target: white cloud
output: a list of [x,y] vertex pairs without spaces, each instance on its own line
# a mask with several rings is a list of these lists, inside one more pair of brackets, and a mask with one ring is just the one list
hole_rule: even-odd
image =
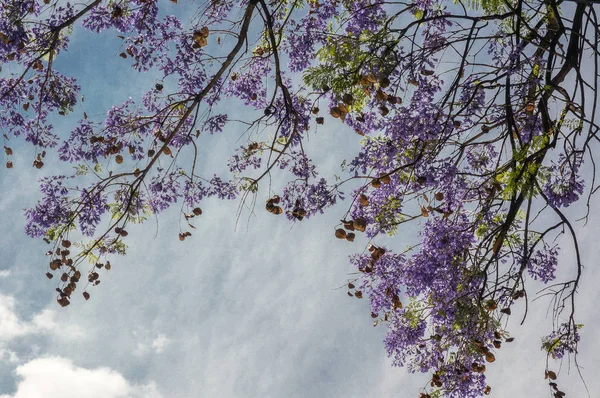
[[3,348],[0,348],[0,361],[7,361],[10,363],[16,363],[20,361],[20,359],[17,354],[17,353],[11,350]]
[[135,348],[133,351],[133,355],[140,357],[146,355],[151,349],[154,353],[159,354],[163,353],[168,345],[172,342],[172,340],[160,332],[154,339],[150,340],[151,338],[138,330],[133,332],[135,338],[138,340]]
[[28,334],[30,328],[21,320],[20,320],[15,311],[16,300],[11,296],[0,295],[0,342],[9,341],[17,337]]
[[83,398],[160,398],[161,396],[154,383],[143,385],[136,385],[129,382],[119,373],[106,367],[102,367],[94,369],[88,369],[74,365],[70,360],[60,357],[49,357],[45,358],[38,358],[16,368],[15,375],[19,380],[15,394],[1,395],[0,398],[61,398],[67,396],[73,396]]
[[56,321],[57,315],[55,310],[49,309],[45,309],[33,316],[32,320],[28,322],[21,319],[16,311],[16,301],[14,297],[0,294],[0,343],[7,343],[18,337],[35,334],[44,334],[63,339],[73,340],[74,339],[80,339],[85,336],[82,329],[76,325],[61,326],[61,323]]
[[57,322],[56,318],[58,314],[55,310],[46,308],[32,318],[31,325],[32,329],[39,333],[43,333],[53,335],[67,340],[80,339],[85,337],[83,329],[77,325],[72,324],[68,325],[63,322]]
[[0,278],[6,278],[10,276],[11,272],[10,270],[0,270]]
[[165,347],[172,341],[164,335],[163,334],[159,334],[153,341],[152,343],[152,347],[156,353],[160,353],[164,351]]

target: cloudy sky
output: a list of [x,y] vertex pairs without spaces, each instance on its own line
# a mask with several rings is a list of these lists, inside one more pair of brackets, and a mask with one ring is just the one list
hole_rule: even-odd
[[[72,396],[85,398],[270,397],[416,397],[429,378],[425,375],[412,375],[391,366],[383,347],[384,327],[373,327],[366,301],[348,297],[343,287],[354,272],[346,256],[365,247],[366,241],[340,242],[333,237],[334,227],[346,209],[345,203],[330,210],[327,215],[294,224],[262,211],[262,195],[258,200],[256,215],[245,215],[236,226],[235,217],[240,202],[206,201],[192,237],[180,243],[177,211],[170,211],[140,227],[129,228],[129,255],[114,261],[112,271],[102,274],[102,284],[90,290],[92,297],[87,303],[78,294],[69,307],[61,308],[54,302],[56,281],[46,279],[46,245],[24,236],[22,208],[33,205],[37,199],[36,179],[69,168],[49,159],[42,171],[31,167],[34,149],[14,142],[13,170],[0,169],[0,364],[0,398],[53,398]],[[98,38],[76,29],[70,51],[57,61],[56,67],[81,79],[87,102],[75,111],[102,118],[107,106],[138,96],[154,83],[154,76],[129,72],[112,35]],[[513,309],[513,323],[509,327],[516,342],[504,345],[489,368],[489,382],[496,397],[549,397],[549,388],[543,377],[546,356],[540,349],[540,336],[551,332],[551,321],[546,317],[548,301],[531,302],[526,324],[518,325],[524,307]],[[579,229],[586,275],[580,288],[578,318],[584,325],[578,360],[592,397],[600,391],[598,347],[600,336],[597,306],[600,301],[597,238],[600,233],[600,218],[593,212],[589,224]],[[309,144],[323,171],[333,171],[357,145],[357,136],[335,124],[313,136]],[[243,129],[233,126],[222,135],[202,141],[205,155],[202,160],[208,173],[221,168]],[[586,397],[586,389],[571,362],[550,364],[559,374],[558,383],[570,397]],[[566,239],[560,260],[562,277],[574,273],[573,252]],[[415,230],[404,230],[392,244],[402,246]]]

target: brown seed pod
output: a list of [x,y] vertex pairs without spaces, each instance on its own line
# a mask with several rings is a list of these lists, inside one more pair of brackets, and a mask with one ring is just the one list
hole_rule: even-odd
[[346,235],[346,240],[352,242],[355,240],[355,234],[351,232]]
[[347,235],[345,230],[340,228],[335,231],[335,236],[339,239],[346,239],[346,237]]
[[65,307],[69,305],[70,303],[67,297],[61,297],[57,299],[57,302],[62,306],[60,307]]
[[349,93],[347,93],[343,95],[342,99],[345,104],[349,105],[353,105],[354,101],[354,100],[353,96]]
[[281,207],[277,206],[275,206],[273,213],[273,214],[278,215],[282,214],[283,213],[283,209]]
[[367,196],[363,194],[362,193],[359,197],[359,199],[361,206],[367,206],[369,205],[369,201]]
[[353,221],[353,225],[355,230],[362,232],[364,232],[366,228],[367,225],[366,220],[362,219],[363,218],[359,218],[354,220]]
[[342,222],[344,226],[344,228],[350,231],[354,231],[354,226],[353,221],[348,221],[342,220]]

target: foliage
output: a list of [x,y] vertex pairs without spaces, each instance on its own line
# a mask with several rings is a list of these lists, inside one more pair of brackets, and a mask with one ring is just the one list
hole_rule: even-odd
[[[182,241],[190,237],[193,219],[202,215],[200,205],[206,197],[243,200],[262,191],[258,187],[276,172],[288,179],[265,204],[267,212],[298,222],[316,215],[348,196],[349,207],[334,236],[369,248],[350,258],[362,276],[348,284],[348,296],[369,298],[373,319],[387,328],[385,346],[395,365],[433,374],[421,397],[478,397],[492,392],[485,379],[486,363],[495,362],[494,352],[513,339],[504,328],[513,306],[527,298],[533,279],[546,284],[556,280],[558,249],[553,240],[565,230],[573,238],[575,278],[550,284],[555,326],[543,340],[542,348],[553,358],[576,353],[580,327],[575,320],[575,295],[583,270],[574,228],[563,211],[587,192],[588,199],[597,188],[593,177],[584,185],[582,164],[594,165],[592,146],[597,140],[595,88],[598,82],[598,22],[591,2],[469,0],[465,1],[424,0],[390,3],[375,0],[239,1],[203,1],[191,21],[164,14],[165,3],[154,0],[92,0],[84,4],[55,0],[0,0],[0,62],[11,67],[0,74],[0,120],[8,168],[14,168],[12,141],[21,137],[37,149],[32,165],[40,170],[49,159],[73,164],[73,174],[40,179],[41,200],[26,212],[28,235],[44,239],[50,246],[48,278],[61,273],[57,302],[68,306],[74,292],[81,289],[86,300],[115,255],[125,254],[128,223],[140,223],[180,202],[186,224],[178,235]],[[104,120],[74,116],[84,101],[77,80],[58,71],[53,62],[68,50],[73,28],[113,34],[123,41],[119,57],[130,61],[132,69],[160,76],[141,97],[110,107]],[[322,178],[302,142],[322,124],[354,130],[362,143],[359,152],[349,155],[341,178]],[[226,178],[198,168],[199,145],[207,134],[222,134],[239,117],[226,113],[231,100],[243,104],[257,117],[247,121],[247,142],[235,150],[227,164],[231,174]],[[405,222],[420,227],[419,243],[402,252],[387,235],[401,234]],[[67,116],[75,125],[68,137],[59,135],[51,121]],[[554,371],[546,370],[554,396],[561,396]],[[90,263],[86,281],[81,282],[83,266]]]

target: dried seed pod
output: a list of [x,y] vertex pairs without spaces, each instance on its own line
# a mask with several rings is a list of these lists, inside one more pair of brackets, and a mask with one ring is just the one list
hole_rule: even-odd
[[70,302],[66,296],[65,297],[61,297],[57,299],[57,302],[62,306],[60,307],[65,307],[69,305],[70,303]]
[[345,230],[343,229],[337,229],[335,232],[335,236],[339,239],[346,239],[346,237],[347,235]]
[[367,196],[363,194],[361,194],[359,198],[359,203],[360,201],[361,206],[367,206],[369,205],[369,201]]
[[341,117],[342,113],[341,109],[338,107],[332,107],[330,111],[331,116],[335,117],[333,118],[337,118]]
[[363,218],[359,218],[354,220],[353,221],[353,225],[355,230],[362,232],[364,232],[366,228],[367,225],[366,220],[362,219]]
[[353,105],[354,101],[354,100],[353,96],[349,93],[347,93],[343,95],[342,99],[345,104],[349,105]]

